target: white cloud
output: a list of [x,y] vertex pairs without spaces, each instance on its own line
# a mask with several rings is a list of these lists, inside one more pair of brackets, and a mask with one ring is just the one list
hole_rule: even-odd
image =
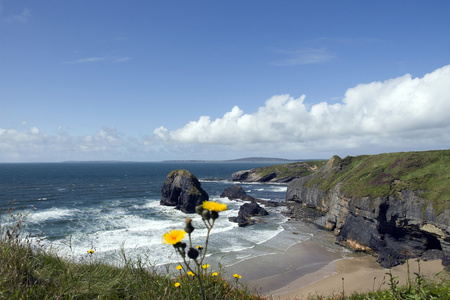
[[48,161],[78,159],[111,159],[115,157],[119,154],[127,151],[125,145],[127,146],[122,135],[114,128],[109,128],[100,130],[95,134],[83,136],[73,136],[61,130],[55,135],[51,135],[43,133],[36,127],[32,127],[27,131],[22,131],[14,129],[4,129],[0,128],[0,161]]
[[386,144],[400,146],[406,144],[419,145],[425,141],[431,146],[444,143],[449,146],[450,138],[448,134],[450,127],[450,64],[420,78],[412,78],[409,74],[382,82],[375,82],[364,84],[348,89],[341,103],[331,104],[324,102],[312,105],[308,111],[304,95],[297,99],[287,95],[272,96],[256,113],[246,114],[236,106],[221,118],[212,121],[209,116],[203,116],[179,129],[170,131],[163,127],[154,130],[154,135],[167,145],[182,144],[214,144],[245,148],[254,145],[297,151],[308,149],[326,150],[344,149]]
[[341,102],[308,104],[305,96],[295,98],[289,95],[273,96],[254,112],[246,113],[236,105],[220,118],[212,119],[208,116],[203,116],[176,130],[169,130],[163,126],[155,129],[152,135],[146,135],[139,138],[124,134],[115,128],[106,128],[81,136],[72,135],[59,125],[52,135],[31,124],[23,123],[17,128],[0,128],[0,161],[108,160],[113,159],[134,160],[187,159],[221,159],[251,156],[266,156],[300,158],[328,158],[335,154],[351,155],[381,152],[404,151],[450,148],[450,64],[418,79],[408,75],[384,81],[361,84],[347,90]]
[[36,127],[32,127],[30,130],[30,132],[34,135],[38,135],[39,133],[39,129]]

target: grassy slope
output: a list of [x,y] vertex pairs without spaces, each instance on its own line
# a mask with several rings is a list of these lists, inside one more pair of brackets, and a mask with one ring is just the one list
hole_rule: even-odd
[[437,214],[450,208],[450,150],[436,150],[438,151],[408,152],[390,153],[375,155],[365,155],[341,159],[335,155],[334,167],[326,177],[318,173],[307,185],[312,186],[317,186],[326,192],[341,182],[342,184],[341,191],[347,196],[363,197],[365,196],[373,198],[386,196],[390,195],[396,197],[399,191],[406,189],[422,192],[422,197],[432,202]]
[[[10,240],[3,235],[0,239],[0,299],[155,299],[192,300],[201,299],[197,280],[181,272],[177,273],[164,273],[157,271],[141,260],[131,261],[126,259],[124,253],[124,266],[118,267],[105,264],[96,260],[94,255],[87,254],[86,258],[79,262],[73,262],[62,259],[56,255],[42,251],[31,250],[30,244],[23,244],[17,240]],[[320,292],[305,299],[436,299],[449,299],[450,283],[447,271],[432,280],[427,280],[417,274],[417,279],[411,285],[400,287],[393,277],[391,281],[389,290],[376,290],[366,293],[357,293],[344,297],[340,294],[328,297],[321,296]],[[204,287],[208,299],[235,299],[262,300],[273,299],[256,293],[240,283],[227,281],[221,275],[214,277],[210,271],[204,275]],[[175,287],[174,283],[180,283],[179,287]]]
[[[78,262],[69,261],[61,258],[54,254],[43,251],[31,250],[31,246],[15,240],[8,239],[3,236],[0,240],[0,299],[175,299],[201,299],[197,280],[181,271],[176,273],[166,273],[158,271],[151,265],[142,260],[130,261],[124,256],[124,266],[113,266],[97,260],[94,254],[86,254],[86,258]],[[216,277],[205,271],[204,278],[204,287],[209,299],[235,299],[264,300],[265,298],[237,282],[229,282],[220,274]],[[178,282],[180,287],[174,286]]]

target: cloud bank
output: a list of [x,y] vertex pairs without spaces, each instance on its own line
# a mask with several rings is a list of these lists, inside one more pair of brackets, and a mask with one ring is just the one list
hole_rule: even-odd
[[306,96],[295,98],[289,95],[276,95],[269,99],[253,113],[246,113],[236,106],[219,118],[213,120],[208,116],[202,116],[196,121],[191,121],[180,129],[169,130],[163,126],[155,129],[152,134],[139,137],[124,133],[113,127],[105,128],[83,136],[75,136],[63,130],[64,126],[59,126],[55,134],[49,134],[32,125],[28,129],[0,128],[0,162],[27,161],[100,160],[138,160],[189,159],[212,159],[235,158],[247,156],[261,156],[303,158],[328,158],[335,154],[344,155],[366,154],[383,152],[437,149],[450,149],[450,64],[420,78],[413,78],[409,74],[382,82],[362,84],[347,90],[341,102],[333,104],[323,102],[311,105],[305,102]]
[[207,116],[203,116],[179,129],[171,131],[162,126],[154,130],[154,135],[167,145],[176,144],[229,145],[233,146],[255,144],[284,148],[289,147],[292,151],[308,149],[339,149],[365,147],[382,143],[389,145],[408,143],[415,145],[422,143],[449,144],[450,113],[450,65],[427,74],[422,78],[413,78],[409,74],[382,82],[375,82],[364,84],[348,89],[341,103],[331,104],[323,102],[308,107],[304,95],[296,99],[289,95],[274,96],[266,101],[264,106],[259,108],[256,113],[246,114],[237,105],[222,117],[214,120]]

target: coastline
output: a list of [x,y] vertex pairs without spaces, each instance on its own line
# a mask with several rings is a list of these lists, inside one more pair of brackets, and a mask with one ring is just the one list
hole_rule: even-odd
[[[389,288],[389,282],[388,269],[383,268],[376,262],[376,258],[370,255],[362,253],[354,253],[334,243],[333,233],[317,228],[313,225],[295,221],[289,221],[283,224],[284,231],[272,240],[255,247],[273,247],[272,253],[256,257],[252,257],[233,265],[225,267],[225,271],[229,277],[236,273],[242,276],[242,281],[261,294],[271,297],[275,300],[304,299],[312,295],[319,295],[326,296],[343,294],[348,295],[354,292],[364,292]],[[418,273],[420,263],[420,274],[424,276],[433,276],[444,269],[440,260],[418,262],[412,258],[409,262],[409,273],[413,281],[415,277],[414,273]],[[296,242],[286,248],[276,246],[278,241],[291,237],[296,234],[296,230],[303,232],[307,231],[313,235],[310,239]],[[399,284],[403,285],[407,283],[408,273],[408,265],[404,264],[392,268],[391,272],[394,277],[398,276]]]
[[282,224],[284,230],[275,237],[270,240],[255,246],[252,252],[257,253],[265,252],[265,255],[259,255],[251,256],[234,264],[225,265],[224,270],[227,276],[232,278],[232,275],[236,273],[242,276],[241,282],[244,282],[261,294],[267,294],[273,291],[278,290],[286,286],[300,278],[319,271],[325,268],[331,263],[338,260],[346,258],[351,252],[343,247],[335,244],[333,233],[317,228],[315,225],[298,221],[289,221]]

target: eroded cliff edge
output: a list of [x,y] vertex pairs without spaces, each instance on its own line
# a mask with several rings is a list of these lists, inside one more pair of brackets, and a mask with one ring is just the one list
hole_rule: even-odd
[[286,200],[299,203],[306,207],[325,211],[325,215],[315,222],[334,232],[339,243],[355,250],[372,251],[378,256],[378,262],[385,267],[402,263],[408,258],[442,258],[445,265],[450,264],[450,150],[396,153],[341,158],[335,155],[321,169],[310,175],[292,180],[287,189]]
[[276,183],[287,183],[298,177],[303,177],[313,173],[320,169],[326,162],[324,161],[306,161],[302,162],[297,162],[279,165],[256,168],[255,169],[238,171],[232,174],[232,181],[239,182],[254,182],[269,183],[267,182]]

